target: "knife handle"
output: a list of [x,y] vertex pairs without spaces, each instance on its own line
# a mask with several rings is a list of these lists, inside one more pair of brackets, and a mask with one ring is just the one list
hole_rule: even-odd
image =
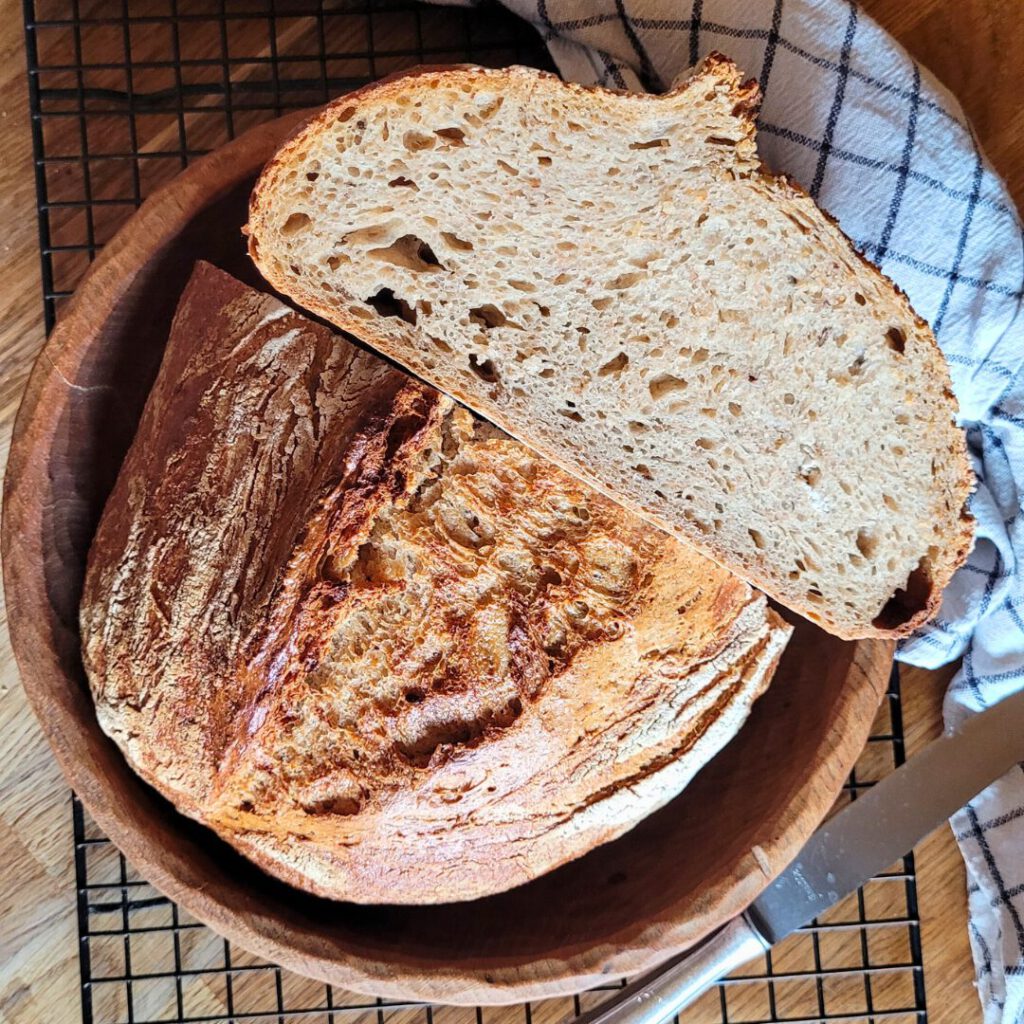
[[660,1024],[689,1005],[720,978],[767,951],[771,946],[743,916],[735,918],[694,947],[634,981],[594,1009],[581,1015],[573,1024]]

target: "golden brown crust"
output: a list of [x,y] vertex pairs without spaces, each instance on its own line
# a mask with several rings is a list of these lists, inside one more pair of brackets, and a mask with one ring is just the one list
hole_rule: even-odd
[[363,902],[432,902],[475,897],[525,881],[625,831],[668,798],[733,734],[768,681],[789,632],[751,589],[497,432],[479,428],[445,397],[206,264],[199,264],[181,300],[162,367],[91,549],[81,612],[83,652],[100,722],[140,774],[174,802],[273,873],[317,894]]
[[[83,653],[101,712],[115,706],[127,719],[118,724],[128,744],[144,743],[149,750],[136,763],[148,778],[154,765],[172,765],[162,784],[191,800],[203,800],[218,763],[265,681],[259,670],[241,674],[236,688],[217,685],[241,661],[256,663],[286,637],[304,657],[315,639],[301,634],[307,608],[330,598],[314,572],[298,584],[285,559],[308,558],[325,538],[310,536],[308,545],[295,549],[296,533],[323,520],[316,507],[319,493],[344,490],[346,500],[330,509],[330,527],[353,538],[405,482],[403,475],[418,452],[418,432],[436,424],[450,403],[374,357],[336,341],[333,334],[201,262],[182,297],[160,373],[90,549],[82,607]],[[293,429],[269,430],[263,424],[284,419]],[[176,676],[180,686],[160,689],[158,679]],[[131,603],[130,614],[110,598],[116,593]],[[183,763],[173,763],[182,746],[193,756]]]
[[[274,260],[260,258],[258,228],[270,212],[277,177],[291,167],[312,134],[327,129],[339,114],[353,116],[363,102],[383,103],[416,87],[412,80],[446,79],[464,74],[474,86],[497,82],[509,89],[555,77],[517,66],[497,71],[462,65],[452,68],[421,67],[388,78],[336,99],[310,120],[305,129],[284,145],[267,165],[251,195],[249,253],[273,287],[296,297],[304,306],[399,362],[409,364],[408,349],[396,340],[396,333],[412,334],[411,329],[392,320],[386,324],[350,314],[345,305],[316,294],[299,293],[293,280],[278,272]],[[945,498],[956,524],[953,534],[942,536],[938,559],[926,557],[874,620],[847,626],[812,605],[787,602],[794,610],[844,639],[907,637],[939,611],[944,587],[968,556],[974,537],[974,521],[967,510],[967,501],[975,483],[962,432],[956,431],[950,451],[956,478]],[[681,531],[678,523],[651,510],[549,444],[542,444],[496,403],[484,403],[453,374],[441,381],[427,374],[452,397],[487,416],[492,422],[635,514],[681,536],[707,556],[782,601],[770,575],[756,563],[739,559],[711,536]],[[725,86],[733,102],[733,114],[747,127],[743,140],[735,146],[738,162],[765,184],[813,202],[804,190],[783,175],[775,175],[757,162],[755,150],[756,119],[761,97],[755,80],[745,80],[733,61],[714,51],[672,91],[675,95],[708,83]],[[889,289],[910,319],[920,327],[930,350],[931,379],[940,381],[951,422],[958,412],[947,365],[929,327],[913,310],[903,292],[850,245],[852,256]],[[571,94],[605,95],[613,90],[560,82],[560,88]],[[638,103],[661,99],[643,94],[626,94]],[[835,219],[825,214],[828,223],[836,225]]]

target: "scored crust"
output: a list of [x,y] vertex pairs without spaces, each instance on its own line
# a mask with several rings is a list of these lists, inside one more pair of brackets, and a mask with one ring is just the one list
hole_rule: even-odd
[[[527,68],[417,69],[339,98],[319,112],[267,165],[251,196],[249,253],[274,287],[390,356],[615,500],[684,539],[801,614],[843,637],[906,635],[937,611],[942,591],[971,548],[974,526],[965,504],[974,483],[945,363],[932,333],[895,286],[851,247],[834,222],[788,179],[767,173],[756,156],[757,89],[729,60],[714,53],[666,96],[623,94],[575,85]],[[610,293],[586,307],[600,280],[588,268],[587,289],[543,279],[562,244],[576,248],[562,261],[571,271],[588,243],[574,197],[552,191],[574,168],[553,167],[574,138],[584,138],[579,179],[607,193],[632,173],[657,212],[597,236],[594,263],[605,260]],[[700,262],[726,264],[745,243],[769,265],[796,259],[788,284],[766,291],[762,319],[750,321],[751,302],[687,302],[691,317],[670,331],[647,315]],[[701,194],[732,195],[740,185],[749,203],[687,267],[664,256],[665,272],[646,274],[630,239],[658,234],[699,207]],[[687,117],[705,131],[690,168],[658,178],[657,163],[631,165],[614,178],[595,164],[614,148],[654,153],[659,161],[681,140],[672,134]],[[802,312],[789,379],[789,346],[770,359],[763,349],[795,303]],[[759,275],[720,271],[693,280],[741,293]],[[543,246],[507,258],[522,276],[495,289],[488,270],[539,237]],[[475,193],[485,189],[485,223],[469,223]],[[674,247],[699,234],[710,213],[706,208]],[[761,214],[787,231],[759,237]],[[445,167],[460,181],[444,207]],[[708,337],[671,348],[681,330]],[[576,212],[572,232],[556,222],[569,206]],[[587,332],[586,347],[566,340],[573,328]],[[632,131],[661,136],[625,147]],[[498,223],[511,205],[522,220]],[[495,127],[511,106],[506,134]],[[496,185],[495,165],[508,175]],[[726,381],[706,377],[718,367]]]
[[316,894],[358,902],[427,903],[476,898],[526,881],[623,833],[671,797],[733,736],[770,679],[790,630],[746,584],[628,513],[433,390],[207,264],[198,265],[176,313],[163,364],[91,547],[81,611],[83,655],[100,722],[137,772],[173,802],[276,876]]

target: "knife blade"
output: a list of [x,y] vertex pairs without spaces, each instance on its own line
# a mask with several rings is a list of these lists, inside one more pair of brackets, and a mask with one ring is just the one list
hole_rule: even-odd
[[578,1018],[577,1024],[658,1024],[686,1007],[721,976],[758,956],[891,865],[974,796],[1024,758],[1024,690],[965,720],[956,730],[946,733],[821,825],[791,863],[743,913],[694,947],[626,986],[601,1005]]

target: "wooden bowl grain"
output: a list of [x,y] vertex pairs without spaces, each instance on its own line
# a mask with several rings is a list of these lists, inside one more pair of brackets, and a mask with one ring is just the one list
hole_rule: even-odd
[[888,677],[893,648],[886,642],[841,642],[801,620],[774,682],[738,738],[703,771],[685,793],[624,837],[528,885],[488,899],[433,907],[363,907],[312,898],[264,875],[210,833],[180,815],[132,772],[97,724],[80,659],[77,613],[88,546],[157,368],[175,305],[195,259],[202,257],[258,286],[240,237],[249,189],[261,166],[302,115],[258,127],[195,165],[148,201],[97,260],[36,362],[19,412],[5,481],[2,548],[11,637],[25,689],[64,773],[99,825],[152,884],[220,933],[286,968],[359,992],[386,997],[456,1003],[503,1003],[568,993],[645,968],[693,943],[748,904],[792,857],[830,808],[868,735]]

